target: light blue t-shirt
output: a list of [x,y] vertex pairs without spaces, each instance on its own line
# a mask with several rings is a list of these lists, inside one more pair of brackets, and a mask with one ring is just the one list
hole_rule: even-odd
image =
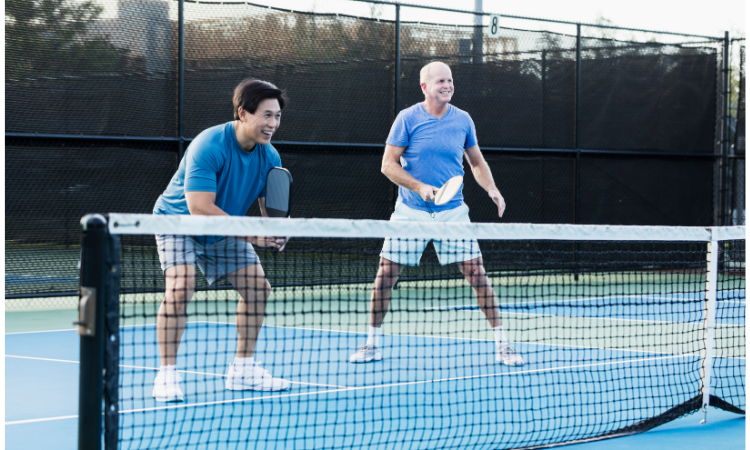
[[[450,105],[447,113],[439,119],[427,113],[422,103],[418,103],[400,112],[393,124],[387,140],[387,144],[406,148],[400,160],[403,169],[410,175],[419,181],[439,188],[449,179],[457,175],[464,176],[463,163],[464,150],[477,144],[476,130],[473,121],[468,113]],[[424,211],[441,211],[453,209],[463,204],[462,185],[455,197],[446,204],[438,206],[431,202],[428,206],[419,194],[403,187],[399,187],[399,200],[409,207]]]
[[242,149],[236,139],[233,122],[227,123],[209,128],[200,133],[190,144],[177,170],[166,189],[157,200],[153,210],[153,214],[190,214],[184,192],[199,191],[216,192],[215,205],[231,216],[244,216],[254,201],[259,197],[265,197],[266,176],[272,167],[281,167],[280,153],[271,145],[256,144],[252,152],[247,152]]

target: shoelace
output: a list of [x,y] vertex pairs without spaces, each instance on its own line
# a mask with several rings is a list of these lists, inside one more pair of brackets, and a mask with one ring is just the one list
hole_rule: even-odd
[[254,361],[252,365],[247,368],[251,369],[254,376],[257,377],[263,378],[270,377],[270,375],[268,371],[259,365],[263,363],[259,361]]
[[164,381],[167,382],[171,380],[169,379],[173,379],[177,382],[182,381],[182,379],[178,372],[174,371],[173,373],[168,372],[164,374]]

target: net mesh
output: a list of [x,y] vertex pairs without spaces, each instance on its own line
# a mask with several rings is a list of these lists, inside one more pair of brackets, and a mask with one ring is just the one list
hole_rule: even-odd
[[[119,448],[229,448],[251,446],[269,448],[516,448],[544,446],[643,431],[701,408],[707,303],[707,242],[693,236],[706,230],[652,227],[633,238],[632,227],[561,227],[440,224],[425,228],[372,221],[283,220],[259,225],[256,219],[241,219],[227,226],[222,237],[199,236],[198,229],[222,232],[215,222],[197,227],[203,217],[181,224],[147,216],[113,215],[109,230],[118,234],[120,274],[119,316]],[[710,404],[745,413],[745,303],[744,240],[720,241]],[[254,242],[263,275],[242,239],[225,236],[261,235],[272,230],[292,237],[282,253]],[[196,257],[195,280],[182,268],[190,249]],[[369,338],[369,326],[382,322],[380,336]],[[390,261],[417,263],[396,272]],[[232,274],[208,287],[206,279]],[[436,236],[429,244],[417,237]],[[170,265],[165,278],[159,266]],[[503,335],[492,329],[502,323]],[[240,359],[252,355],[256,363]]]

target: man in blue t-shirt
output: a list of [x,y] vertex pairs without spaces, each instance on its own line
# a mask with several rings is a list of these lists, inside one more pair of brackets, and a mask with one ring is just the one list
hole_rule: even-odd
[[[235,360],[229,367],[225,387],[231,390],[277,391],[289,388],[289,381],[273,377],[254,360],[255,345],[263,322],[265,307],[271,288],[252,245],[281,249],[286,239],[273,237],[221,238],[157,235],[157,246],[162,269],[165,275],[165,296],[157,314],[157,333],[161,362],[160,370],[154,381],[153,395],[158,402],[183,401],[176,361],[180,341],[186,326],[186,310],[195,290],[195,264],[199,265],[210,285],[225,277],[240,294],[236,314],[238,340]],[[281,112],[286,103],[284,93],[271,83],[247,78],[235,88],[233,100],[235,120],[203,131],[192,141],[169,184],[154,206],[153,214],[218,215],[244,216],[253,202],[258,199],[261,214],[266,217],[265,198],[266,177],[271,168],[281,166],[280,155],[270,143],[271,137],[280,125]]]
[[[400,112],[391,128],[383,158],[382,172],[399,187],[399,195],[391,221],[469,222],[469,207],[464,203],[461,191],[449,202],[439,206],[434,204],[436,191],[450,178],[464,174],[462,160],[466,158],[479,185],[484,188],[498,209],[498,216],[503,217],[505,202],[495,184],[490,170],[478,146],[474,124],[469,114],[449,104],[455,89],[450,68],[442,62],[433,62],[423,67],[420,73],[420,84],[426,100]],[[379,269],[371,296],[370,326],[367,343],[351,356],[350,362],[361,363],[382,360],[379,345],[382,324],[389,307],[392,289],[398,278],[404,265],[417,266],[428,241],[423,239],[388,239],[384,242]],[[512,366],[524,365],[523,359],[509,344],[502,326],[494,291],[486,274],[477,240],[434,240],[434,245],[441,264],[458,263],[460,270],[474,290],[479,306],[493,329],[496,346],[496,360]]]

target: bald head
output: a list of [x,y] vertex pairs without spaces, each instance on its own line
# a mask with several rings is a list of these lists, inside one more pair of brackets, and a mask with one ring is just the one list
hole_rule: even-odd
[[444,63],[436,61],[428,64],[423,67],[420,72],[420,85],[425,97],[425,107],[439,111],[443,111],[451,100],[454,89],[452,75],[449,66]]
[[447,70],[448,74],[450,74],[450,68],[447,64],[437,61],[428,64],[423,67],[420,71],[420,84],[428,82],[435,73],[439,72],[443,73],[443,70]]

